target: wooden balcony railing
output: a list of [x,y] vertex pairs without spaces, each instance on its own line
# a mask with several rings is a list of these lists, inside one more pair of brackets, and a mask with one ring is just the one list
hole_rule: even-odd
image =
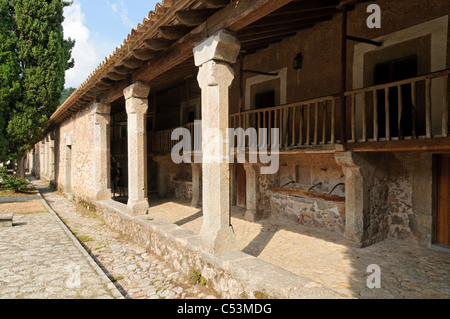
[[350,116],[351,138],[346,142],[388,141],[392,140],[443,137],[448,137],[448,124],[449,94],[448,81],[450,70],[446,70],[405,80],[351,91],[346,93]]
[[271,108],[257,109],[231,115],[230,120],[230,128],[242,128],[246,130],[249,128],[255,128],[259,133],[259,129],[263,128],[267,129],[267,134],[258,136],[258,145],[266,145],[270,147],[272,143],[271,129],[279,129],[279,144],[280,148],[285,149],[292,147],[306,146],[324,144],[334,144],[336,141],[336,109],[337,97],[329,96],[315,99]]
[[[346,122],[348,135],[345,143],[388,141],[404,139],[426,139],[442,137],[448,137],[449,131],[449,78],[450,70],[446,70],[405,80],[345,92],[347,116]],[[258,133],[261,128],[267,129],[267,134],[258,134],[258,145],[272,146],[271,129],[275,128],[279,129],[278,144],[284,150],[340,143],[337,135],[338,129],[342,124],[337,121],[337,112],[342,105],[338,96],[327,96],[310,100],[269,108],[251,110],[231,115],[229,124],[232,129],[241,128],[245,130],[253,127]],[[162,154],[168,154],[178,142],[170,140],[173,129],[155,132],[149,135],[149,149],[151,153]],[[195,141],[194,123],[183,126],[191,132],[191,145],[201,146],[201,141]],[[249,147],[249,141],[245,138],[245,147]]]

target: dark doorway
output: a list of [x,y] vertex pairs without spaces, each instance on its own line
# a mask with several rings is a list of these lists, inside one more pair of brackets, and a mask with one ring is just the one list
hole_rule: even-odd
[[[403,138],[406,136],[412,136],[412,98],[411,85],[402,85],[400,90],[397,88],[389,88],[389,117],[390,125],[389,125],[391,137],[396,137]],[[374,74],[375,74],[374,84],[377,85],[385,84],[412,78],[417,76],[417,69],[418,63],[417,55],[413,55],[405,58],[394,60],[376,65]],[[386,125],[385,90],[378,90],[378,104],[377,106],[378,114],[379,138],[386,138]],[[402,108],[400,122],[399,126],[399,106],[398,99],[400,93],[402,100]]]
[[259,93],[255,95],[255,108],[258,109],[273,107],[275,106],[275,90],[272,90],[260,93]]

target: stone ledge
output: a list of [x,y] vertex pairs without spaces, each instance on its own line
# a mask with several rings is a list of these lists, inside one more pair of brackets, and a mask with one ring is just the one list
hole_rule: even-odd
[[6,214],[0,214],[0,227],[13,227],[13,220],[14,214],[12,213],[8,213]]
[[280,267],[239,251],[232,251],[216,255],[203,250],[200,237],[193,232],[171,223],[148,215],[144,216],[133,217],[126,214],[126,205],[109,200],[97,202],[98,209],[97,211],[109,226],[113,227],[126,235],[131,239],[157,254],[178,271],[188,276],[194,271],[200,271],[202,275],[208,282],[208,286],[217,291],[223,299],[257,298],[263,296],[278,299],[329,299],[348,298],[332,290],[322,286],[306,278],[298,276]]

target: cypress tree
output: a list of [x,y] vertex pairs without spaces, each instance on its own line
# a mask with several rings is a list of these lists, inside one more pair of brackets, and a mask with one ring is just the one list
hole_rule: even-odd
[[7,129],[9,141],[13,146],[18,159],[18,167],[17,174],[20,178],[24,176],[23,164],[26,153],[42,138],[46,123],[57,107],[64,87],[65,77],[65,71],[73,66],[75,62],[71,58],[71,51],[74,45],[74,41],[64,39],[62,23],[64,19],[63,14],[63,8],[71,3],[60,0],[10,0],[11,12],[13,27],[17,41],[16,47],[17,57],[20,69],[20,87],[21,93],[19,99],[17,99],[11,113]]
[[10,113],[14,106],[14,101],[19,99],[20,95],[20,69],[16,51],[17,39],[14,28],[9,0],[0,0],[0,162],[8,161],[11,150],[11,146],[6,135],[6,131],[10,117]]

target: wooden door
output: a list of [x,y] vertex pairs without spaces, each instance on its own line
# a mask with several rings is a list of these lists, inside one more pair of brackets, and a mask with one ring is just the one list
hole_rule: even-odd
[[441,155],[438,159],[437,187],[437,201],[436,224],[436,243],[440,245],[450,246],[450,155]]
[[244,165],[240,163],[236,164],[236,206],[244,208],[246,208],[246,172],[244,168]]

